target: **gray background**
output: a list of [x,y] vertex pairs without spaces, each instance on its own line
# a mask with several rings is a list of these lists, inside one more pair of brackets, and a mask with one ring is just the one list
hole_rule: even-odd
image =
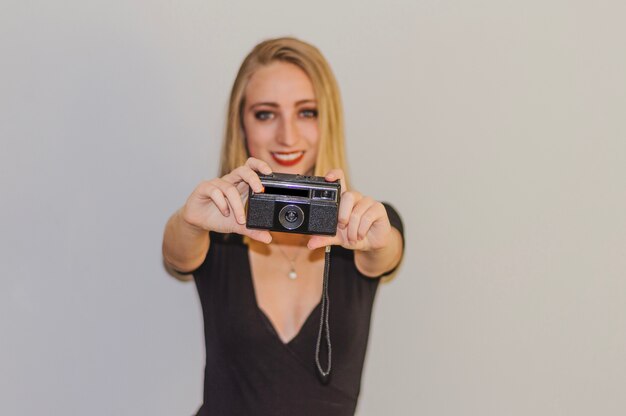
[[354,183],[362,192],[393,203],[404,216],[407,233],[407,256],[397,280],[381,288],[377,299],[358,415],[622,415],[626,410],[626,95],[626,7],[622,1],[388,1],[350,2],[102,1],[1,1],[0,6],[0,227],[0,415],[190,415],[200,405],[204,358],[201,314],[194,286],[171,279],[162,268],[160,251],[163,226],[200,180],[215,176],[228,92],[239,63],[256,42],[276,35],[295,35],[318,45],[330,61],[342,88],[346,114],[349,157]]

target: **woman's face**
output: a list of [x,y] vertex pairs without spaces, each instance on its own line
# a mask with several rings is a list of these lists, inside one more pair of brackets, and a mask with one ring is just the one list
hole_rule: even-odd
[[294,64],[277,61],[258,69],[250,78],[245,90],[245,105],[243,111],[243,126],[250,156],[263,160],[276,172],[305,174],[309,175],[313,173],[318,151],[319,135],[317,114],[317,104],[312,83],[304,71]]

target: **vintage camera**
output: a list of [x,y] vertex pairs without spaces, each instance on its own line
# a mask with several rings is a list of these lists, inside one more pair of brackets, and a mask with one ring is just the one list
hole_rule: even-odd
[[249,228],[303,234],[335,235],[336,231],[341,190],[340,182],[328,182],[322,177],[308,176],[280,173],[275,173],[268,175],[258,175],[265,189],[263,193],[255,193],[251,188],[249,194],[246,226]]

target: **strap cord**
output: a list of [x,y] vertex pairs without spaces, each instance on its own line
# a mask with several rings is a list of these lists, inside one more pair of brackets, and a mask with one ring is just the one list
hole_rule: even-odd
[[[315,360],[318,374],[323,384],[328,384],[331,371],[331,364],[332,352],[330,336],[329,321],[329,306],[328,283],[330,264],[330,255],[331,247],[326,245],[325,252],[325,261],[323,281],[323,288],[321,302],[321,308],[320,323],[317,341],[316,343]],[[322,339],[324,335],[326,339],[327,353],[327,369],[324,370],[320,362],[320,354]]]

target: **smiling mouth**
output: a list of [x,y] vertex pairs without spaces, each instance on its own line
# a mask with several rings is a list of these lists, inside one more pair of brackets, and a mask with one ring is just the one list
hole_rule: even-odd
[[306,151],[297,151],[295,152],[271,152],[273,159],[279,164],[283,166],[292,166],[296,164],[301,161]]

